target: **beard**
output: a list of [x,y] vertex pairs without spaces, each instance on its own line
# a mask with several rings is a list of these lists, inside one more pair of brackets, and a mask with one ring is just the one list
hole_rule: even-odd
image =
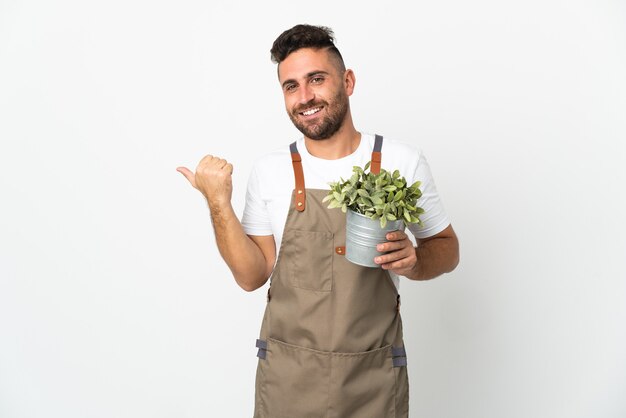
[[[344,121],[348,111],[348,97],[341,89],[333,98],[330,103],[323,101],[312,101],[288,113],[291,120],[295,127],[308,138],[315,140],[321,140],[328,139],[340,129]],[[319,121],[313,122],[303,122],[298,118],[301,116],[298,112],[317,106],[323,106],[326,111],[327,115]]]

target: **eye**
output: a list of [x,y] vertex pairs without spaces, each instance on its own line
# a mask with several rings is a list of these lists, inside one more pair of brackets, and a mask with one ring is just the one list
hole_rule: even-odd
[[316,76],[311,79],[311,83],[314,84],[319,84],[323,82],[324,80],[324,78],[320,76]]
[[284,86],[284,91],[287,92],[291,92],[295,91],[296,87],[297,87],[296,84],[288,84]]

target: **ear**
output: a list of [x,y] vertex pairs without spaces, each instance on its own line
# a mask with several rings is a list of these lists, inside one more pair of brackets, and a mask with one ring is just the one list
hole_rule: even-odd
[[346,94],[350,97],[353,93],[356,81],[354,73],[351,69],[347,69],[344,74],[344,85],[346,90]]

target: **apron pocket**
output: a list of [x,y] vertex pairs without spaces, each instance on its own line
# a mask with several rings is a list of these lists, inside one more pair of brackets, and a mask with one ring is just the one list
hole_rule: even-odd
[[267,351],[265,360],[259,360],[260,377],[262,380],[257,407],[262,411],[258,418],[325,418],[328,405],[328,397],[331,359],[327,353],[321,352],[284,343],[270,338],[267,344]]
[[393,367],[391,345],[365,352],[353,353],[339,353],[318,351],[286,343],[270,338],[267,342],[267,348],[264,359],[260,358],[257,373],[257,392],[254,418],[408,418],[408,392],[406,377],[406,367]]
[[334,353],[331,357],[330,402],[329,418],[372,418],[390,418],[395,417],[396,390],[396,374],[394,370],[390,345],[375,350],[359,353]]
[[332,265],[334,253],[333,240],[333,232],[308,231],[291,229],[285,231],[285,236],[289,244],[282,247],[285,257],[288,261],[290,283],[293,287],[310,290],[328,292],[332,291]]

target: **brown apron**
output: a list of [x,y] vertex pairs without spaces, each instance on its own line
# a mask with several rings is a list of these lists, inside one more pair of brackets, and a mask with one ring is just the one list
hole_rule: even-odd
[[[408,381],[397,290],[387,270],[359,266],[345,260],[345,214],[339,209],[329,209],[322,201],[329,190],[305,189],[301,158],[293,142],[291,152],[296,182],[275,269],[271,277],[268,300],[257,345],[259,359],[256,377],[255,418],[408,418]],[[376,144],[372,155],[373,173],[380,169],[382,137],[376,135]]]

